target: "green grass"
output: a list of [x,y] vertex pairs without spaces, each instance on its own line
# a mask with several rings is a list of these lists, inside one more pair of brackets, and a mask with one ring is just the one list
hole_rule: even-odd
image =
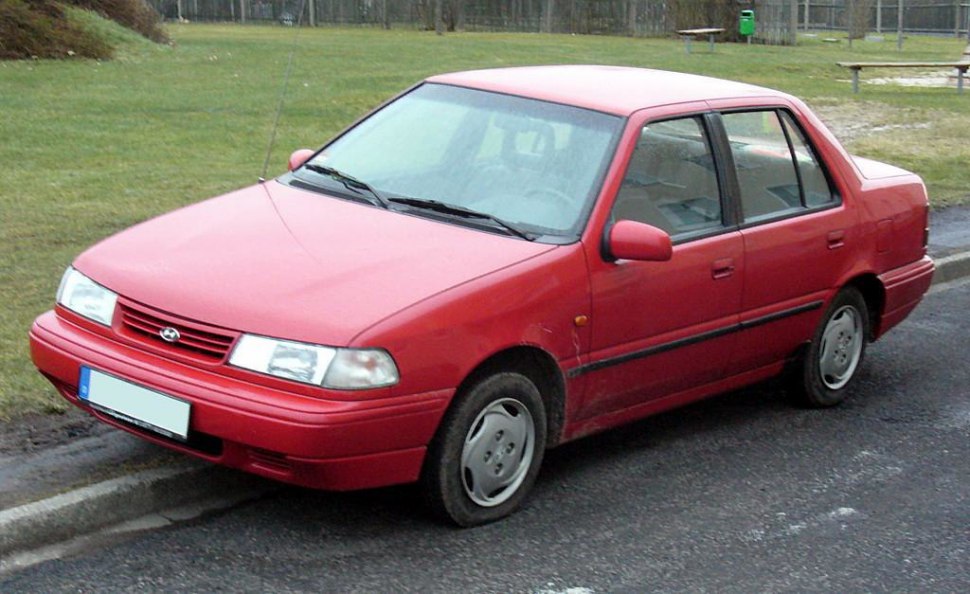
[[847,73],[833,64],[839,60],[952,60],[961,54],[963,41],[911,37],[900,55],[892,43],[827,44],[811,39],[794,48],[720,44],[712,55],[699,42],[690,56],[679,41],[521,34],[434,34],[402,30],[314,29],[227,25],[170,26],[174,47],[151,45],[101,22],[119,48],[115,61],[32,61],[0,63],[0,159],[5,173],[0,197],[0,300],[0,419],[28,412],[62,410],[63,403],[30,364],[26,335],[33,317],[51,307],[60,272],[87,246],[116,231],[161,212],[254,182],[260,173],[290,49],[295,47],[292,75],[269,174],[280,173],[292,148],[315,146],[394,93],[433,73],[462,69],[545,63],[598,63],[658,67],[737,79],[781,89],[803,97],[826,117],[909,127],[855,139],[850,149],[911,168],[926,177],[935,204],[969,201],[964,176],[970,152],[965,123],[970,94],[958,97],[954,90],[865,86],[859,96],[852,96]]

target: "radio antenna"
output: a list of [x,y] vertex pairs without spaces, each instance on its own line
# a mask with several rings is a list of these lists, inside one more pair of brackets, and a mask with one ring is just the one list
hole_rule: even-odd
[[299,11],[299,15],[288,59],[274,120],[263,165],[259,178],[259,182],[264,182],[267,173],[272,151],[274,147],[280,120],[291,74],[294,55],[302,25],[306,0],[301,0]]

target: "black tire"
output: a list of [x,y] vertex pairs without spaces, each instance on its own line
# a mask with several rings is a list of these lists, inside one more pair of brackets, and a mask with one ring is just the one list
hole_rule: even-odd
[[505,517],[520,507],[534,483],[543,459],[547,428],[545,408],[539,391],[533,382],[519,373],[503,372],[486,377],[457,395],[428,450],[422,475],[423,488],[430,508],[437,516],[463,527],[485,524]]
[[845,400],[861,366],[864,357],[869,335],[869,312],[862,294],[854,287],[846,287],[839,292],[829,306],[804,354],[800,368],[795,378],[794,394],[798,403],[815,408],[835,406]]

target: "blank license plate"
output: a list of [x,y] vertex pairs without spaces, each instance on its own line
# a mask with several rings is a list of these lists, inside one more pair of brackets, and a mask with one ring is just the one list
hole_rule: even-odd
[[132,383],[90,368],[81,366],[78,396],[104,413],[160,434],[183,441],[187,440],[190,411],[190,403]]

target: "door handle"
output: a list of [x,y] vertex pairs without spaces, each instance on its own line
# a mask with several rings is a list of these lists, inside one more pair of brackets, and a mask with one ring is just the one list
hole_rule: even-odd
[[732,276],[735,270],[734,259],[732,258],[725,258],[714,261],[712,265],[712,277],[716,280],[726,278]]
[[827,234],[827,243],[828,249],[836,249],[840,248],[844,246],[845,230],[835,230],[837,231],[832,231]]

